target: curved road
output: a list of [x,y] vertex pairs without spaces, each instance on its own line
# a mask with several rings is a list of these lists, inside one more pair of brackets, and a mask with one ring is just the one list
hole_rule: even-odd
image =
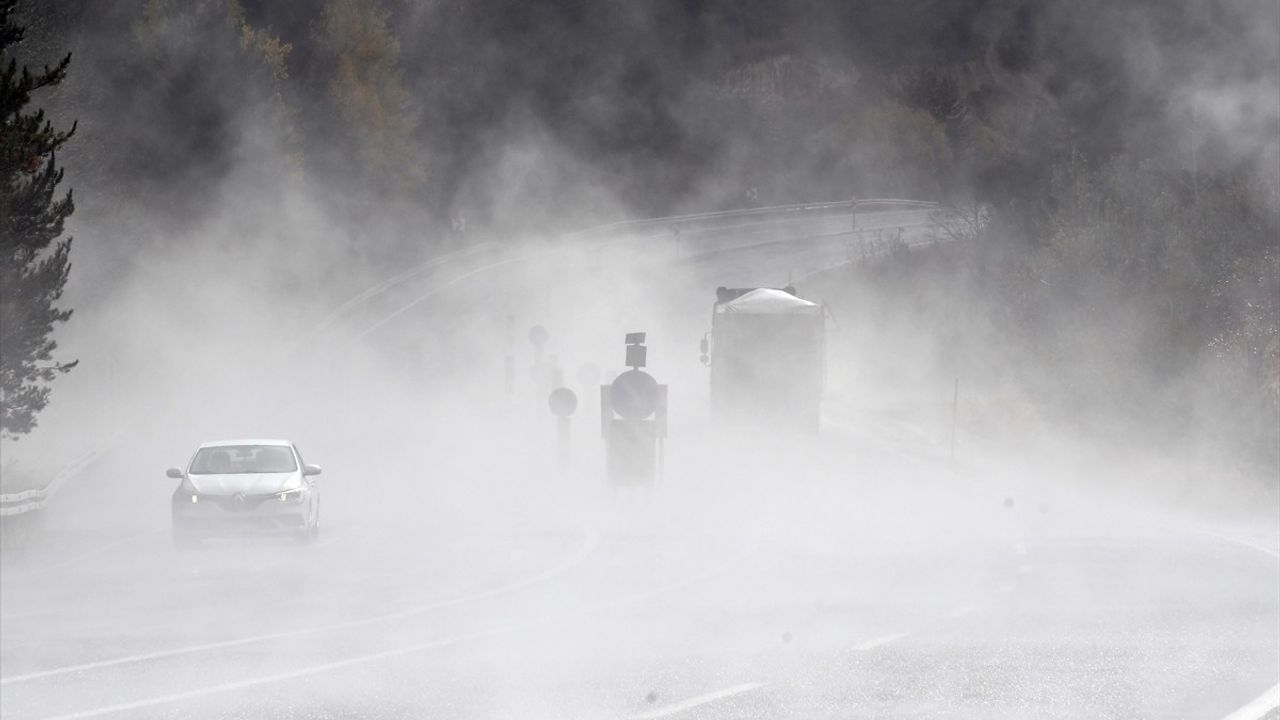
[[[170,548],[167,535],[168,482],[160,471],[190,450],[183,430],[161,421],[105,454],[45,512],[45,550],[5,558],[0,586],[0,714],[5,718],[419,718],[423,717],[740,718],[936,717],[986,718],[1256,718],[1275,713],[1270,698],[1280,674],[1280,558],[1272,526],[1255,536],[1230,527],[1217,534],[1105,495],[1058,486],[1040,468],[994,463],[961,474],[884,436],[870,422],[833,423],[817,442],[723,436],[707,426],[696,349],[715,284],[775,284],[857,256],[834,216],[742,228],[654,229],[512,255],[489,247],[413,272],[326,320],[319,335],[349,348],[277,366],[269,394],[223,403],[217,412],[300,429],[307,459],[325,464],[324,534],[315,546],[252,540],[216,542],[190,553]],[[569,384],[582,361],[617,368],[621,331],[648,329],[653,373],[672,384],[673,426],[665,481],[651,492],[612,492],[603,485],[589,395],[574,424],[574,466],[557,473],[550,424],[531,378],[523,328],[544,322]],[[878,217],[882,226],[922,243],[917,214]],[[501,376],[504,353],[517,359],[516,394],[506,397]]]

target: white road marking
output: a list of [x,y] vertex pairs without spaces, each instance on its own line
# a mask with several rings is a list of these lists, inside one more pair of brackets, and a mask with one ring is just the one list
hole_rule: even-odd
[[1280,684],[1277,684],[1245,706],[1227,716],[1224,720],[1260,720],[1268,714],[1280,707]]
[[957,619],[965,616],[975,611],[977,607],[970,605],[964,605],[956,608],[949,614],[951,618]]
[[865,651],[894,642],[908,635],[908,633],[897,633],[874,638],[855,645],[853,649],[859,651]]
[[1209,536],[1231,543],[1247,547],[1275,558],[1280,558],[1280,551],[1266,546],[1260,545],[1248,540],[1207,530],[1201,530],[1200,533]]
[[1034,567],[1028,563],[1024,563],[1018,566],[1017,571],[1020,574],[1029,574],[1034,571]]
[[1021,556],[1025,556],[1028,555],[1028,551],[1025,545],[1019,542],[1014,544],[1013,548],[1015,553]]
[[1,686],[61,675],[221,649],[268,641],[350,628],[409,617],[435,609],[457,605],[513,592],[557,576],[582,563],[595,549],[598,539],[597,531],[584,525],[584,542],[570,558],[548,570],[520,581],[478,592],[427,603],[395,612],[372,617],[315,627],[285,631],[223,641],[195,645],[61,667],[8,677],[0,678]]
[[235,690],[284,681],[359,664],[405,655],[429,649],[451,646],[467,641],[497,635],[509,629],[502,628],[446,638],[328,663],[306,667],[296,670],[182,692],[169,694],[126,703],[122,703],[83,711],[44,718],[44,720],[73,720],[117,713]]
[[[556,618],[556,615],[548,615],[523,622],[425,642],[284,672],[196,689],[44,718],[41,720],[75,720],[112,714],[284,681],[343,668],[411,654],[431,649],[453,646],[469,641],[497,636],[529,628]],[[634,601],[691,584],[723,572],[725,567],[715,569],[613,600],[583,607],[577,612],[590,612],[622,606]],[[704,696],[684,702],[689,703],[698,700],[705,702],[727,696],[719,693],[715,699]],[[755,687],[735,686],[732,695]]]
[[748,692],[762,687],[763,683],[745,683],[691,698],[675,703],[657,708],[647,712],[632,716],[632,720],[652,720],[672,716],[690,709],[736,695]]

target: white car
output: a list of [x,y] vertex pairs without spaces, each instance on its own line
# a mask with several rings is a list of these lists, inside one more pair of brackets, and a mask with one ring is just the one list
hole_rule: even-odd
[[181,481],[172,498],[173,539],[178,546],[192,546],[207,537],[234,534],[287,534],[305,542],[316,539],[319,528],[319,496],[314,477],[321,473],[320,466],[305,464],[295,444],[286,440],[247,439],[210,442],[201,444],[185,468],[175,467],[167,470],[167,476]]

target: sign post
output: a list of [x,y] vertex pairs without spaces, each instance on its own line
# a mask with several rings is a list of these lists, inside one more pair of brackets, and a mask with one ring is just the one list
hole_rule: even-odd
[[601,385],[601,412],[602,434],[606,443],[606,466],[609,477],[615,484],[650,485],[661,472],[660,446],[666,434],[666,386],[658,384],[654,378],[642,370],[648,359],[644,333],[631,333],[626,335],[626,363],[631,369],[621,374],[609,385]]
[[534,348],[534,365],[535,371],[541,368],[543,361],[543,349],[549,337],[548,331],[542,325],[535,325],[530,330],[527,337]]
[[504,367],[504,376],[505,394],[508,407],[513,404],[514,385],[515,373],[515,359],[513,355],[509,354],[505,356]]
[[954,386],[951,420],[950,447],[950,462],[954,464],[956,452],[956,436],[958,417],[958,401],[960,381],[959,377],[956,376]]
[[544,326],[535,325],[528,332],[527,337],[534,350],[533,362],[529,372],[535,387],[535,397],[541,397],[551,389],[559,386],[550,382],[547,371],[546,361],[544,355],[544,349],[550,335]]
[[506,336],[507,352],[504,359],[504,386],[507,404],[509,408],[513,405],[515,370],[515,362],[513,333],[515,318],[509,312],[506,317]]
[[569,418],[577,408],[578,402],[576,394],[570,388],[560,387],[550,393],[548,399],[549,408],[557,420],[557,458],[561,470],[567,469],[571,461]]

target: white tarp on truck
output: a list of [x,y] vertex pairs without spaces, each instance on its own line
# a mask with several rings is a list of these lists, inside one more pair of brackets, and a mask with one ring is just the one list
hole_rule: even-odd
[[805,300],[783,290],[768,288],[759,288],[750,291],[733,300],[715,305],[715,312],[720,313],[766,314],[771,315],[798,314],[821,314],[821,305]]
[[798,297],[789,289],[758,288],[745,291],[721,288],[713,311],[711,341],[711,398],[713,414],[720,422],[793,427],[808,432],[818,432],[823,371],[825,316],[821,305]]

